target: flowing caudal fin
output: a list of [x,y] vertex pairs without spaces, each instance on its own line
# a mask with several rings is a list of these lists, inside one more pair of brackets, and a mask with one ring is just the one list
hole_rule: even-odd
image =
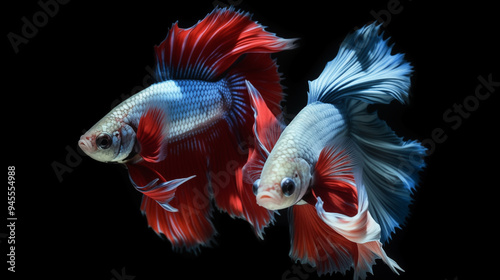
[[372,273],[372,266],[379,257],[396,273],[402,269],[386,255],[379,240],[380,236],[380,227],[373,219],[368,210],[368,200],[362,187],[359,194],[355,181],[354,167],[348,145],[339,144],[323,149],[316,164],[312,190],[304,199],[308,203],[303,205],[295,205],[291,211],[291,223],[290,228],[292,239],[290,256],[303,262],[316,266],[319,274],[338,272],[343,273],[352,267],[354,268],[354,279],[365,278],[368,272]]
[[[149,225],[159,234],[164,234],[174,246],[195,249],[202,245],[208,245],[215,231],[211,221],[212,199],[218,208],[235,217],[247,219],[260,237],[264,227],[272,221],[272,212],[262,208],[257,205],[250,186],[242,183],[242,168],[249,155],[242,147],[253,144],[252,127],[254,120],[245,79],[251,81],[262,94],[265,101],[274,112],[280,112],[279,102],[283,97],[276,63],[269,54],[292,48],[294,40],[282,39],[266,31],[246,13],[237,12],[232,8],[217,8],[191,28],[183,29],[174,24],[163,42],[155,47],[156,59],[156,82],[171,80],[199,80],[215,82],[221,86],[229,87],[231,98],[224,100],[225,112],[219,120],[193,135],[186,135],[184,139],[157,147],[158,141],[165,138],[161,127],[165,126],[161,112],[153,110],[140,119],[138,133],[150,147],[143,146],[140,154],[145,161],[128,164],[131,178],[137,188],[144,193],[142,211],[147,216]],[[156,127],[148,124],[154,120],[158,122]]]
[[392,49],[379,33],[380,25],[371,24],[362,28],[347,36],[343,42],[336,57],[328,63],[319,77],[315,80],[309,83],[308,103],[319,102],[331,103],[343,108],[349,123],[350,138],[357,158],[362,168],[362,177],[370,203],[369,210],[374,219],[381,226],[382,242],[387,241],[393,231],[403,223],[409,211],[408,207],[411,202],[411,195],[418,180],[418,173],[425,165],[423,158],[425,154],[425,148],[419,143],[415,141],[405,141],[396,135],[386,123],[379,119],[376,112],[370,112],[366,110],[368,104],[387,104],[394,100],[404,103],[408,101],[408,93],[412,68],[409,63],[405,61],[402,54],[391,55]]

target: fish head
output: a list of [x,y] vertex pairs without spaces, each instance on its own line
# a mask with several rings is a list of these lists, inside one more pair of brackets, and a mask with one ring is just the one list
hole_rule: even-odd
[[256,180],[253,186],[257,201],[257,204],[270,210],[275,210],[284,209],[292,206],[299,202],[306,193],[310,185],[311,179],[311,165],[303,159],[299,158],[282,156],[266,161],[262,170],[260,179]]
[[80,137],[78,144],[82,151],[90,157],[101,162],[105,162],[124,163],[135,154],[135,150],[136,134],[133,128],[129,125],[123,122],[111,121],[106,117]]

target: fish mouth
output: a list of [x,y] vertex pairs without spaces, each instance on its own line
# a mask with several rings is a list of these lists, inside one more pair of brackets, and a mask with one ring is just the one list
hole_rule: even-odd
[[86,138],[87,137],[81,136],[80,140],[78,141],[78,145],[82,151],[83,151],[88,155],[92,153],[94,149],[94,148],[91,141]]
[[281,208],[280,205],[280,196],[277,194],[273,192],[268,191],[264,191],[262,192],[257,194],[257,204],[267,209],[272,210],[276,210]]

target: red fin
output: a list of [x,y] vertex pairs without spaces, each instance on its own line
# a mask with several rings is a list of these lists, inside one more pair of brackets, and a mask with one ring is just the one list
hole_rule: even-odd
[[138,141],[141,147],[140,155],[146,162],[159,162],[165,158],[164,145],[166,126],[166,116],[162,109],[156,108],[150,108],[147,112],[142,115],[140,119],[136,135]]
[[377,258],[381,258],[389,267],[394,273],[399,274],[398,270],[403,271],[396,262],[388,257],[382,247],[382,243],[380,242],[381,230],[380,226],[377,224],[368,211],[368,201],[365,193],[360,193],[360,199],[358,213],[352,217],[348,217],[342,214],[326,212],[323,208],[323,202],[319,196],[316,206],[317,214],[326,225],[326,226],[335,231],[358,247],[356,247],[357,252],[353,262],[354,270],[354,279],[365,278],[367,273],[372,273],[372,266]]
[[151,192],[144,192],[143,202],[141,208],[153,230],[169,239],[174,247],[184,247],[190,249],[197,249],[201,245],[208,245],[215,231],[211,222],[212,198],[218,207],[232,216],[246,219],[254,228],[257,235],[262,236],[262,231],[273,219],[273,212],[257,205],[251,187],[242,183],[241,169],[247,158],[247,153],[238,149],[238,140],[229,128],[229,124],[222,120],[209,129],[202,133],[179,142],[168,143],[168,157],[159,163],[143,161],[129,166],[131,178],[137,186],[145,186],[157,178],[156,186],[160,185],[166,187],[174,186],[193,175],[197,176],[186,181],[167,192],[155,192],[157,188],[150,186],[142,188]]
[[[250,223],[253,227],[257,236],[263,239],[263,230],[268,224],[274,221],[274,212],[260,206],[256,202],[255,195],[253,194],[252,185],[244,182],[243,180],[242,169],[243,163],[240,163],[235,170],[227,169],[227,172],[220,171],[214,174],[212,182],[212,187],[214,191],[214,198],[219,209],[224,211],[233,217],[236,217],[244,219]],[[224,189],[222,189],[226,185],[232,186]],[[232,168],[229,163],[226,168]],[[227,185],[222,180],[227,179]],[[234,173],[234,177],[229,175]]]
[[279,122],[275,116],[270,110],[267,106],[263,98],[260,93],[252,84],[247,81],[246,84],[251,97],[252,108],[254,111],[254,115],[255,121],[253,129],[256,138],[259,142],[259,146],[269,154],[272,149],[278,140],[280,135],[284,128],[283,124]]
[[324,148],[321,152],[315,167],[313,187],[310,195],[304,198],[309,204],[294,206],[291,230],[293,234],[291,256],[302,261],[317,267],[318,274],[332,273],[336,271],[343,272],[354,266],[354,279],[365,278],[367,273],[372,271],[372,266],[377,258],[381,258],[395,273],[401,269],[396,262],[387,257],[380,242],[380,227],[373,219],[368,211],[368,202],[366,193],[362,187],[360,193],[358,193],[348,146],[338,145]]
[[[197,248],[201,245],[208,245],[215,231],[211,222],[211,205],[212,198],[219,209],[228,213],[232,216],[245,219],[253,226],[257,235],[262,237],[262,231],[273,219],[273,212],[257,205],[250,185],[243,182],[241,169],[248,157],[247,152],[239,149],[240,139],[244,137],[250,137],[251,126],[247,124],[247,131],[235,130],[226,119],[222,119],[206,130],[183,140],[169,143],[166,149],[168,156],[161,162],[145,161],[132,164],[130,170],[141,169],[137,172],[130,172],[131,178],[137,186],[146,186],[159,177],[154,186],[168,187],[177,185],[179,178],[188,178],[193,175],[197,176],[171,189],[170,192],[161,193],[161,198],[155,197],[157,188],[151,186],[142,188],[152,191],[145,192],[141,209],[146,215],[150,226],[159,234],[164,234],[172,243],[176,247]],[[154,113],[145,115],[146,120],[154,117]],[[175,197],[168,197],[175,192]]]
[[[321,197],[325,204],[325,211],[330,212],[343,214],[349,216],[353,216],[357,214],[358,210],[358,198],[356,186],[354,181],[353,166],[348,152],[343,148],[333,147],[327,147],[322,150],[315,166],[315,170],[313,184],[313,191],[316,196]],[[309,197],[305,200],[314,205],[316,202]]]
[[[179,211],[172,206],[168,203],[174,198],[176,189],[181,185],[191,179],[195,177],[195,175],[185,178],[176,179],[165,182],[161,180],[161,175],[158,175],[158,178],[154,179],[145,185],[139,185],[131,178],[146,177],[145,173],[152,172],[147,169],[138,167],[140,165],[129,165],[129,175],[132,183],[135,188],[146,196],[152,199],[158,203],[161,207],[168,211],[173,212]],[[153,176],[147,176],[150,177],[155,177]]]
[[278,71],[278,67],[275,60],[271,58],[269,54],[265,53],[248,53],[232,67],[227,76],[227,79],[233,92],[240,91],[248,100],[248,96],[252,94],[247,84],[245,83],[250,83],[260,94],[271,112],[276,116],[282,113],[280,103],[283,98],[283,92],[280,82],[282,78]]
[[308,204],[296,205],[289,210],[290,218],[291,247],[290,256],[293,259],[299,260],[303,263],[309,264],[317,269],[318,274],[322,274],[331,273],[335,271],[344,272],[352,267],[352,265],[357,258],[357,245],[348,240],[324,223],[318,215],[315,207]]
[[398,270],[403,271],[395,262],[387,256],[379,240],[380,234],[380,228],[366,210],[366,207],[354,217],[328,213],[324,211],[322,202],[319,197],[316,207],[309,204],[293,206],[290,212],[290,218],[291,246],[290,257],[316,267],[319,275],[336,272],[344,272],[354,266],[354,279],[365,278],[367,273],[372,273],[372,266],[378,258],[382,259],[394,273],[398,274]]
[[[197,154],[197,151],[186,150],[184,154],[185,160],[165,160],[158,163],[142,161],[136,164],[128,164],[130,177],[135,185],[146,186],[139,190],[144,193],[141,209],[146,216],[150,227],[158,234],[163,234],[172,244],[176,248],[186,248],[190,250],[196,250],[201,245],[208,245],[215,234],[215,230],[210,220],[212,209],[210,202],[205,196],[208,191],[208,186],[205,174],[207,167],[202,155]],[[164,186],[163,190],[147,185],[157,179],[154,186]],[[185,179],[176,179],[168,176],[177,176]],[[179,145],[178,143],[170,146]]]
[[251,20],[250,15],[238,12],[231,8],[216,9],[193,27],[186,29],[182,29],[175,23],[162,43],[155,48],[157,60],[157,72],[159,80],[182,79],[194,79],[214,81],[221,75],[244,53],[271,53],[291,48],[294,40],[288,40],[280,38],[264,30],[262,26]]
[[206,194],[207,200],[213,198],[218,209],[226,212],[233,217],[242,218],[246,220],[253,226],[255,231],[258,236],[262,237],[262,231],[273,219],[273,212],[257,205],[252,189],[251,185],[245,184],[242,179],[242,172],[241,170],[247,159],[247,153],[239,148],[239,144],[237,138],[233,133],[228,133],[229,127],[228,123],[221,121],[204,134],[197,136],[196,139],[203,139],[203,143],[208,147],[208,170],[206,176],[210,183],[210,194]]
[[194,199],[193,194],[200,194],[205,186],[202,178],[195,177],[180,186],[176,192],[175,196],[170,203],[171,207],[176,208],[176,212],[167,211],[153,199],[147,196],[143,197],[141,208],[143,212],[147,217],[148,223],[158,234],[162,233],[172,244],[176,248],[185,248],[196,251],[200,245],[207,246],[215,233],[215,229],[210,220],[211,216],[211,210],[210,203],[203,200]]
[[278,140],[284,128],[284,126],[274,115],[267,106],[259,92],[252,84],[247,81],[246,83],[251,97],[252,105],[255,120],[253,130],[255,137],[255,146],[250,148],[249,157],[248,161],[243,170],[244,176],[244,181],[251,184],[256,180],[260,178],[260,174],[267,157]]
[[[230,9],[216,9],[193,27],[186,29],[179,28],[177,23],[173,25],[165,39],[155,50],[157,61],[157,80],[190,79],[213,81],[225,79],[232,94],[232,103],[220,120],[179,141],[161,145],[162,130],[153,125],[162,118],[157,110],[145,113],[139,125],[137,137],[142,149],[140,154],[145,160],[137,163],[143,170],[131,175],[131,179],[139,186],[145,186],[157,178],[156,186],[160,185],[169,189],[166,193],[161,193],[161,199],[169,203],[157,203],[154,198],[158,190],[152,185],[147,188],[141,208],[146,215],[150,226],[158,233],[162,233],[177,247],[195,248],[199,245],[207,244],[215,232],[211,222],[212,200],[215,200],[217,207],[235,217],[244,218],[254,226],[257,234],[261,235],[262,230],[273,218],[273,213],[257,205],[250,186],[241,181],[241,169],[248,158],[248,153],[238,148],[247,140],[249,146],[253,146],[252,126],[254,121],[245,80],[255,83],[256,87],[261,91],[265,101],[276,114],[280,111],[279,102],[282,97],[280,78],[275,61],[271,59],[270,53],[292,48],[293,40],[282,39],[264,30],[262,26],[252,20],[248,14],[238,12]],[[177,186],[177,178],[188,178],[197,175]],[[177,209],[179,212],[171,212],[164,209]],[[175,197],[167,197],[175,192]]]

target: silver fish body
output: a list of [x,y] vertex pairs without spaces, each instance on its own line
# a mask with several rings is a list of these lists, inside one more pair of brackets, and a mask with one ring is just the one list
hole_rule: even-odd
[[[257,194],[257,202],[269,209],[283,209],[291,206],[299,202],[310,186],[314,166],[323,148],[331,144],[344,138],[347,132],[347,126],[343,116],[339,110],[333,105],[326,103],[316,102],[305,106],[293,120],[285,129],[276,143],[262,169],[261,184],[270,187],[266,188],[261,188]],[[276,183],[281,181],[282,178],[291,178],[300,190],[295,192],[289,197],[284,196],[280,185]],[[273,202],[280,201],[279,205]]]
[[[215,82],[211,82],[196,80],[171,80],[154,84],[119,104],[104,117],[86,133],[80,138],[79,145],[83,151],[96,160],[106,162],[126,162],[139,148],[136,144],[135,135],[140,120],[144,113],[153,107],[164,111],[167,119],[164,129],[164,134],[169,142],[175,142],[203,131],[222,118],[232,105],[233,99],[225,78]],[[103,141],[96,141],[101,137],[110,137],[102,148],[98,145]],[[108,145],[111,140],[111,147],[103,148]]]

